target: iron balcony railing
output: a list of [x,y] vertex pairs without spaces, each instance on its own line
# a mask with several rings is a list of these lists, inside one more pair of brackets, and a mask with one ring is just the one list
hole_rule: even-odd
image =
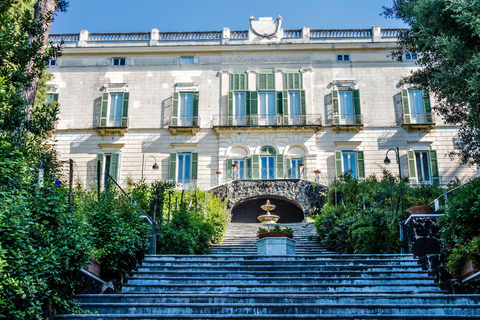
[[97,128],[128,128],[129,124],[129,118],[127,117],[100,117],[98,120],[97,124]]
[[286,114],[277,114],[273,115],[267,114],[258,114],[256,115],[242,115],[226,116],[215,115],[213,118],[213,125],[216,126],[273,126],[271,125],[280,126],[298,126],[307,125],[322,126],[321,114],[296,115]]
[[423,114],[404,114],[403,117],[403,124],[409,125],[410,124],[424,124],[426,125],[435,123],[435,119],[433,114],[431,113],[427,113]]
[[200,121],[201,120],[200,116],[173,116],[167,119],[167,123],[169,127],[199,127]]
[[332,117],[332,121],[333,125],[353,125],[351,126],[359,125],[363,125],[363,115],[361,114],[334,114]]

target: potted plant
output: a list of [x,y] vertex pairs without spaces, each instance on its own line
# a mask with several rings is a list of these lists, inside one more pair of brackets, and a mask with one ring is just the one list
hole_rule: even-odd
[[455,248],[448,257],[448,261],[447,266],[449,272],[456,278],[462,280],[480,271],[480,237],[476,237],[469,243],[465,245],[460,245]]
[[421,196],[417,197],[414,203],[414,206],[408,208],[409,213],[413,215],[416,214],[429,214],[433,212],[433,208],[429,205],[429,198],[424,196]]
[[293,238],[293,233],[294,233],[293,229],[287,227],[283,228],[276,224],[274,228],[260,228],[257,232],[259,239],[262,239],[268,237],[284,237]]

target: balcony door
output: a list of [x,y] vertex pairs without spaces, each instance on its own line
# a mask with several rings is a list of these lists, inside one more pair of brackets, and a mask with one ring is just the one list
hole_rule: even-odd
[[276,123],[275,119],[276,115],[276,105],[275,92],[259,92],[258,96],[259,100],[259,120],[258,125],[275,125]]
[[110,93],[109,96],[110,102],[109,100],[107,115],[107,126],[110,127],[120,127],[122,122],[122,115],[123,97],[123,93]]

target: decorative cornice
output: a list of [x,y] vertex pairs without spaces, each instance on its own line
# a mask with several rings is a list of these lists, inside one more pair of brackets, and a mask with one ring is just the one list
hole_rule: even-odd
[[102,144],[102,143],[97,145],[99,146],[99,147],[103,149],[104,148],[117,148],[119,149],[124,147],[125,145],[125,143],[108,143]]
[[195,147],[199,144],[197,143],[171,143],[171,145],[173,148],[190,147]]
[[338,146],[359,146],[361,143],[361,141],[334,141],[334,144]]

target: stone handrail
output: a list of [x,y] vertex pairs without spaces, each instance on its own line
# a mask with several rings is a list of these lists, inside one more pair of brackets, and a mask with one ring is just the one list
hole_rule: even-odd
[[395,38],[396,38],[402,34],[409,29],[384,29],[380,31],[382,32],[381,33],[382,37]]
[[248,39],[248,30],[245,30],[241,31],[231,31],[230,34],[230,39]]
[[174,41],[195,40],[211,40],[222,39],[222,31],[217,31],[203,32],[167,32],[159,33],[159,40],[170,41]]
[[56,43],[65,42],[77,42],[79,39],[79,35],[78,33],[76,34],[51,34],[49,37],[49,41]]
[[150,33],[90,33],[89,36],[88,40],[91,41],[127,41],[150,40]]
[[302,38],[302,30],[300,29],[298,30],[284,30],[284,38]]
[[310,38],[359,38],[372,37],[372,30],[370,29],[328,29],[323,30],[319,29],[320,30],[311,30]]

